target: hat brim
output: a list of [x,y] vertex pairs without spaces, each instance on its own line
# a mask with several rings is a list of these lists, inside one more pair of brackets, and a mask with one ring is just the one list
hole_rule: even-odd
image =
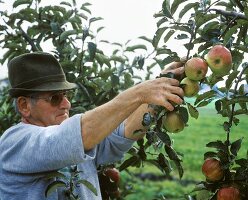
[[78,88],[76,87],[78,86],[74,83],[71,83],[67,81],[63,81],[65,82],[51,82],[45,83],[41,85],[37,86],[33,88],[13,88],[9,89],[9,95],[13,97],[24,96],[31,93],[36,92],[42,92],[57,91],[70,90]]

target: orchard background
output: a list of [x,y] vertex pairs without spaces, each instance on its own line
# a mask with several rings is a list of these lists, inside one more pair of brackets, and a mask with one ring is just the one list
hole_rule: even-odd
[[[248,73],[247,66],[248,38],[247,34],[248,22],[248,4],[246,0],[217,0],[213,1],[207,0],[196,1],[190,0],[166,0],[162,3],[161,8],[154,16],[157,20],[157,29],[152,39],[145,36],[140,36],[138,42],[128,41],[124,44],[97,39],[97,35],[104,29],[101,25],[102,18],[91,15],[90,2],[63,1],[55,6],[40,6],[41,0],[16,0],[13,5],[13,13],[0,12],[3,22],[0,26],[0,46],[6,52],[1,59],[1,64],[7,63],[11,58],[26,52],[47,51],[47,46],[52,46],[51,53],[56,56],[62,65],[69,81],[77,83],[78,89],[72,101],[72,114],[89,110],[110,100],[121,91],[145,79],[156,77],[153,73],[156,67],[163,69],[166,64],[181,59],[176,51],[167,46],[167,42],[180,43],[187,51],[186,60],[193,57],[204,57],[212,46],[216,44],[222,44],[231,51],[233,62],[232,69],[228,75],[221,77],[216,76],[209,71],[207,77],[201,80],[202,91],[194,98],[185,98],[185,104],[178,109],[188,126],[181,132],[177,134],[170,134],[162,127],[160,117],[167,112],[158,107],[160,115],[155,119],[150,119],[148,115],[144,117],[143,124],[149,122],[146,138],[137,142],[121,163],[113,163],[121,172],[121,181],[119,186],[121,191],[121,199],[217,199],[217,193],[221,188],[233,186],[238,189],[242,199],[248,199],[247,123],[247,85]],[[0,135],[9,127],[18,122],[19,118],[14,111],[11,100],[7,94],[8,85],[0,90]],[[200,171],[205,158],[214,157],[219,159],[224,175],[223,179],[213,182],[207,180]],[[101,44],[108,44],[112,49],[111,55],[107,55],[100,48]],[[70,199],[76,199],[71,187]],[[62,186],[55,183],[48,193],[57,187]],[[92,185],[84,183],[90,189],[94,192]],[[73,172],[72,176],[78,173]]]

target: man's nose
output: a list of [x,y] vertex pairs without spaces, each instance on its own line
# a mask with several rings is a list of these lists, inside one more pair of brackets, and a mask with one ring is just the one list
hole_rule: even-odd
[[60,104],[60,108],[64,108],[69,109],[71,108],[71,104],[67,97],[65,96],[64,95],[63,99]]

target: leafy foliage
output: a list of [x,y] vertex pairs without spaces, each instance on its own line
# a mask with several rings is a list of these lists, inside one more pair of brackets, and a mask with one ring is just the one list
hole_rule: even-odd
[[[207,190],[211,192],[211,197],[204,197],[207,199],[216,199],[218,190],[227,185],[235,185],[240,191],[242,199],[247,199],[247,185],[246,181],[247,163],[246,159],[237,159],[238,152],[241,147],[242,138],[231,143],[230,137],[232,124],[237,125],[240,123],[237,115],[248,114],[247,107],[247,92],[244,92],[244,88],[247,83],[247,69],[245,60],[247,41],[248,15],[247,14],[248,4],[244,1],[205,1],[205,0],[193,2],[187,1],[179,1],[175,0],[172,2],[164,0],[161,11],[154,16],[158,18],[158,29],[153,39],[153,44],[155,49],[167,48],[165,43],[172,38],[181,40],[187,52],[186,59],[195,56],[204,58],[207,53],[209,48],[216,44],[221,44],[227,47],[231,51],[233,60],[232,72],[225,77],[216,77],[213,73],[200,82],[210,86],[210,90],[198,95],[196,98],[193,106],[187,103],[189,112],[191,116],[197,118],[199,114],[197,108],[208,105],[211,102],[215,102],[217,114],[229,120],[223,122],[223,128],[226,132],[226,139],[209,142],[206,146],[211,148],[215,148],[215,151],[209,151],[205,153],[204,158],[213,157],[219,158],[225,171],[225,178],[217,182],[201,181],[194,191]],[[218,89],[217,85],[220,81],[224,86]],[[185,199],[191,199],[195,197],[191,195]],[[159,44],[163,45],[160,48]]]
[[[223,128],[226,132],[226,139],[208,142],[207,147],[216,149],[205,153],[204,157],[219,157],[225,171],[225,179],[211,184],[206,180],[197,185],[194,192],[201,190],[207,190],[211,192],[211,199],[216,199],[216,193],[223,185],[234,183],[238,186],[243,198],[247,200],[247,158],[236,159],[239,150],[242,146],[242,138],[231,143],[230,136],[232,126],[240,124],[238,116],[242,114],[248,115],[247,105],[248,99],[245,89],[248,79],[248,72],[246,59],[248,38],[247,34],[248,26],[248,2],[240,0],[230,1],[219,0],[215,1],[209,0],[194,1],[184,0],[164,0],[160,11],[153,16],[157,19],[157,30],[152,39],[143,36],[139,38],[144,44],[132,44],[129,40],[125,45],[104,40],[97,41],[98,35],[104,27],[93,28],[103,18],[91,16],[90,3],[83,3],[79,7],[75,1],[63,2],[55,6],[40,6],[40,0],[18,0],[13,3],[14,12],[10,14],[4,11],[0,12],[1,17],[5,21],[0,26],[0,45],[6,51],[0,62],[5,63],[17,55],[32,51],[50,51],[56,56],[62,65],[68,80],[77,84],[78,88],[72,101],[72,114],[89,110],[108,101],[117,95],[119,91],[126,89],[143,78],[137,76],[136,71],[146,70],[146,79],[150,78],[153,67],[157,65],[162,69],[169,63],[173,61],[181,61],[180,56],[167,45],[172,39],[181,43],[180,47],[186,51],[186,60],[192,57],[204,57],[214,44],[223,44],[231,51],[233,62],[231,73],[224,77],[216,77],[213,73],[201,81],[201,85],[208,85],[210,90],[202,93],[197,96],[193,104],[185,101],[183,105],[177,107],[186,124],[190,116],[197,119],[199,115],[198,108],[205,106],[214,101],[217,113],[224,119]],[[162,126],[161,118],[168,112],[160,107],[156,108],[158,116],[154,117],[148,113],[144,115],[143,124],[147,126],[146,138],[139,140],[135,146],[129,151],[129,157],[119,165],[119,171],[124,170],[130,167],[141,167],[146,163],[152,164],[166,174],[171,173],[172,165],[177,167],[179,177],[183,177],[182,154],[173,149],[173,143],[168,133]],[[0,129],[1,133],[11,125],[17,123],[19,119],[16,115],[12,106],[12,100],[7,97],[7,87],[0,91]],[[106,55],[99,47],[102,43],[110,45],[113,49],[112,55]],[[164,150],[154,154],[150,152],[151,147]],[[50,190],[64,185],[59,182],[50,186]],[[82,180],[83,184],[95,191],[90,185]],[[192,195],[186,195],[186,199],[196,198]],[[153,49],[152,52],[147,53],[151,45]],[[47,44],[51,45],[51,50],[47,49]],[[152,63],[146,62],[152,57]],[[224,87],[217,87],[220,82]],[[141,51],[143,55],[136,55]]]

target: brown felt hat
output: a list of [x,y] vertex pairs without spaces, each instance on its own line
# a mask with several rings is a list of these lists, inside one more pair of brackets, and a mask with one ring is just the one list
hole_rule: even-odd
[[47,53],[41,52],[37,52],[33,53],[29,53],[18,56],[12,59],[8,64],[8,75],[11,87],[9,91],[10,96],[15,97],[26,95],[30,93],[42,91],[49,91],[70,90],[76,88],[76,84],[66,81],[65,75],[61,66],[57,60],[53,55]]

